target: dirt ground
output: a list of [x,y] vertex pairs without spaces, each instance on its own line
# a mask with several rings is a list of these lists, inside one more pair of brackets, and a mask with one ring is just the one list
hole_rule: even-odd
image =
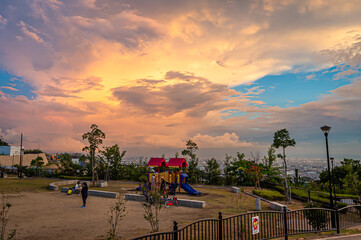
[[[11,201],[12,206],[9,211],[10,217],[7,229],[9,230],[15,228],[17,231],[15,239],[105,239],[109,226],[107,222],[109,207],[114,204],[115,199],[111,199],[99,197],[89,196],[86,208],[82,208],[81,196],[73,194],[69,196],[60,192],[42,192],[38,193],[26,192],[18,194],[13,194]],[[178,207],[162,208],[161,212],[160,221],[161,231],[168,231],[172,229],[173,221],[177,221],[180,228],[194,221],[206,218],[216,218],[218,211],[224,212],[224,217],[235,214],[235,205],[232,201],[233,197],[229,190],[221,189],[199,189],[204,193],[203,196],[193,197],[186,194],[182,194],[178,196],[181,199],[193,199],[206,201],[207,207],[203,209],[198,209],[182,207]],[[144,212],[141,202],[137,202],[127,201],[127,215],[121,223],[121,236],[126,239],[149,233],[151,229],[149,223],[143,218]],[[245,202],[243,206],[244,212],[254,210],[255,205],[254,199],[244,194]],[[268,204],[262,203],[262,210],[269,210]]]
[[[82,204],[80,196],[76,195],[67,196],[63,193],[57,192],[47,192],[43,193],[25,193],[14,196],[11,201],[12,206],[9,211],[10,217],[7,229],[9,230],[15,228],[17,231],[15,239],[104,239],[108,230],[108,225],[107,220],[109,207],[116,201],[113,199],[89,196],[86,208],[81,208]],[[126,239],[140,235],[149,233],[150,229],[150,225],[143,217],[143,209],[141,203],[128,201],[127,204],[127,215],[121,224],[122,236]],[[161,230],[171,230],[173,221],[185,222],[198,220],[202,218],[202,209],[198,209],[181,207],[171,207],[168,209],[162,208],[160,220]]]

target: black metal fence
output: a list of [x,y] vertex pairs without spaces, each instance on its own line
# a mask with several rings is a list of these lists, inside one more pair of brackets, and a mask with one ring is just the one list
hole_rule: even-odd
[[[339,230],[361,224],[361,205],[353,205],[336,210],[321,208],[308,208],[291,211],[289,211],[284,207],[283,212],[271,211],[250,212],[229,217],[223,219],[221,211],[217,219],[204,219],[189,224],[182,228],[178,229],[177,222],[174,222],[173,231],[156,233],[133,238],[133,240],[189,240],[212,239],[220,240],[241,239],[250,239],[254,240],[265,239],[270,239],[280,237],[287,239],[289,235],[296,235],[305,233],[335,231],[340,232]],[[258,233],[255,233],[253,228],[258,229]],[[255,219],[259,220],[254,225]]]

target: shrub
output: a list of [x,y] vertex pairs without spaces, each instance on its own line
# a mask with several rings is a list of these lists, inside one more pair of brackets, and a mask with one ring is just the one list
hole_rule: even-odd
[[[304,215],[308,220],[309,224],[317,231],[323,230],[327,225],[327,224],[330,220],[330,217],[327,210],[322,209],[309,209],[304,211]],[[306,208],[319,208],[320,206],[319,204],[313,203],[307,203],[306,206]]]
[[264,190],[253,190],[253,192],[254,194],[266,199],[271,200],[285,200],[285,196],[280,193],[277,191],[275,191],[263,189]]

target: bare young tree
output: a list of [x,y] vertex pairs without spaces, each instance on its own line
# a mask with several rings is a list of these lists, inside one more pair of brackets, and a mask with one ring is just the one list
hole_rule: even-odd
[[236,209],[236,214],[239,214],[243,212],[244,206],[245,199],[243,195],[242,196],[243,188],[241,188],[240,191],[240,193],[235,193],[234,197],[235,201]]
[[119,224],[127,214],[126,209],[126,202],[120,197],[119,196],[116,200],[115,205],[111,206],[108,214],[108,222],[110,226],[110,228],[108,232],[108,240],[115,240],[120,239],[119,233],[120,231]]
[[7,239],[9,240],[14,238],[16,233],[16,229],[12,229],[8,235],[7,237],[6,234],[6,227],[9,220],[9,210],[12,205],[10,203],[10,197],[5,195],[2,192],[2,206],[0,214],[1,227],[0,232],[0,240],[4,240]]
[[257,164],[258,164],[261,158],[261,155],[259,151],[258,151],[254,153],[253,152],[249,153],[251,154],[251,161],[252,161]]
[[144,204],[143,203],[144,212],[144,216],[145,220],[149,222],[151,226],[152,230],[152,232],[158,232],[159,230],[159,215],[161,210],[163,206],[162,201],[162,197],[161,192],[157,189],[153,189],[146,193],[146,200]]

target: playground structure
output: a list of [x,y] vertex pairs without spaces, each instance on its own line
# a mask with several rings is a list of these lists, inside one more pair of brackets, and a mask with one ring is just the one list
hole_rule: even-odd
[[152,177],[155,176],[155,180],[157,184],[160,184],[162,178],[169,183],[175,182],[178,186],[178,191],[179,193],[181,188],[192,195],[197,195],[202,193],[194,189],[187,183],[188,179],[187,170],[188,164],[184,158],[172,158],[167,162],[162,158],[151,158],[147,164],[148,168],[148,181],[151,182]]

